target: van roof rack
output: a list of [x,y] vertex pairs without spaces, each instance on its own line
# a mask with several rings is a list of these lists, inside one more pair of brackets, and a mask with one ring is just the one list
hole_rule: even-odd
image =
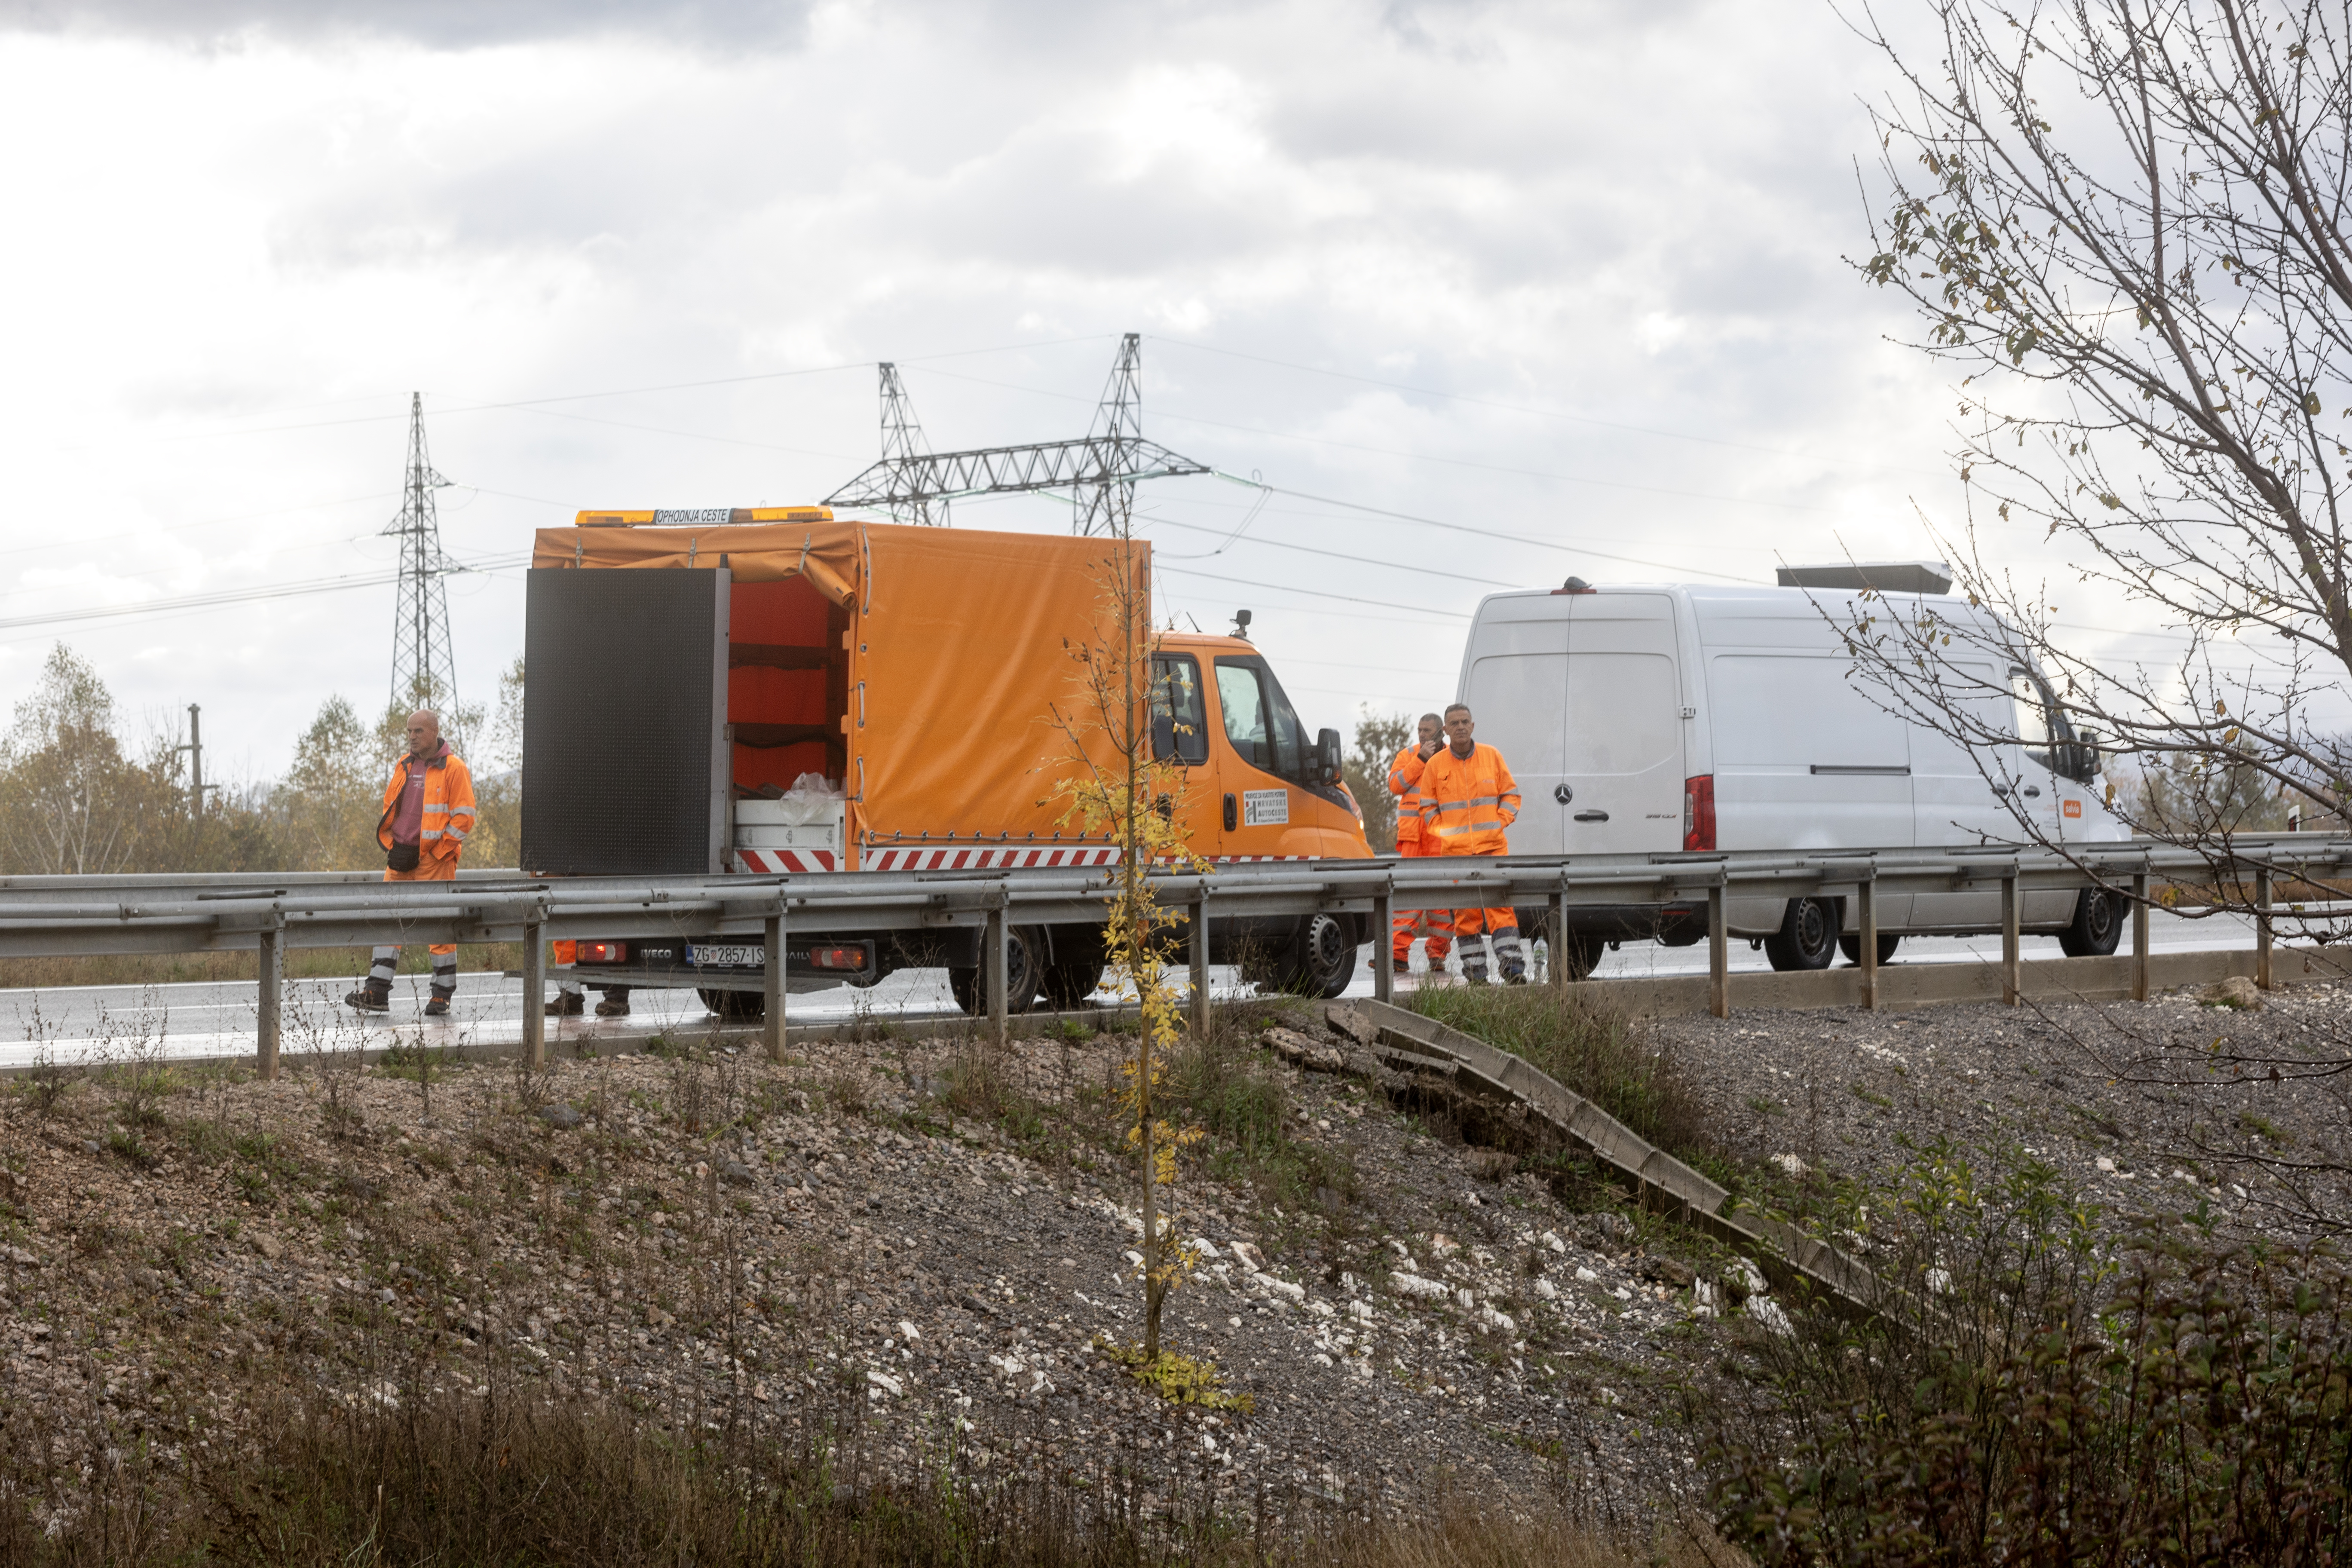
[[1869,590],[1888,593],[1948,595],[1955,578],[1948,563],[1916,561],[1913,562],[1851,563],[1778,567],[1778,585],[1821,589]]

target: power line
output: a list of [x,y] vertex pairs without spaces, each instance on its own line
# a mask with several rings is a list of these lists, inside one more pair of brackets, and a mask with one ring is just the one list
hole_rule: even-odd
[[1269,590],[1463,621],[1473,619],[1469,613],[1443,610],[1422,605],[1402,604],[1281,584],[1276,584],[1174,567],[1162,567],[1154,563],[1153,572],[1239,585],[1262,591]]
[[[139,604],[46,612],[0,619],[0,631],[86,621],[138,619],[275,599],[389,585],[399,582],[401,572],[394,570],[276,584],[142,602]],[[471,572],[499,571],[528,563],[528,555],[451,563],[454,567]]]

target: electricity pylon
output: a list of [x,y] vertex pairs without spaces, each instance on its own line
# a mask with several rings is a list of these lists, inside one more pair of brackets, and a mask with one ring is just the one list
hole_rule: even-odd
[[457,693],[445,576],[464,569],[442,552],[434,491],[450,483],[430,466],[422,418],[421,395],[413,393],[407,464],[401,511],[382,533],[399,540],[400,561],[389,706],[432,707],[446,713],[456,708]]
[[1213,469],[1145,439],[1140,433],[1139,334],[1126,334],[1090,435],[1079,439],[946,453],[926,453],[901,390],[898,395],[902,446],[893,450],[893,388],[898,385],[895,366],[884,366],[884,458],[826,499],[827,506],[880,510],[893,516],[943,522],[949,500],[973,495],[1068,490],[1073,496],[1076,531],[1082,534],[1123,531],[1122,523],[1131,515],[1134,486],[1142,479],[1208,474]]
[[[878,365],[881,405],[882,463],[908,472],[916,458],[929,456],[929,448],[895,363],[885,361]],[[950,526],[949,498],[915,492],[887,510],[894,520],[923,525]]]

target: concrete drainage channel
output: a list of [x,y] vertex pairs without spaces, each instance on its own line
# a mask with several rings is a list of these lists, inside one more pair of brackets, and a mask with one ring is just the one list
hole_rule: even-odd
[[1326,1009],[1326,1022],[1392,1070],[1432,1081],[1454,1093],[1521,1110],[1613,1174],[1642,1205],[1696,1226],[1750,1258],[1779,1289],[1804,1286],[1826,1293],[1847,1310],[1872,1313],[1892,1301],[1890,1289],[1853,1258],[1786,1224],[1760,1215],[1729,1212],[1729,1193],[1693,1168],[1650,1144],[1596,1106],[1520,1058],[1423,1016],[1376,1001],[1333,1004]]

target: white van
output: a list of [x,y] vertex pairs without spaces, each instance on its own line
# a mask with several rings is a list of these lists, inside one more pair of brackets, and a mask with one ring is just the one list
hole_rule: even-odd
[[[2096,750],[2071,733],[2038,671],[1952,651],[1952,663],[1988,692],[1979,722],[2018,739],[1983,760],[1943,734],[1891,714],[1856,677],[1840,626],[1853,625],[1861,584],[1906,579],[1885,568],[1854,587],[1570,586],[1490,595],[1481,603],[1465,647],[1457,696],[1473,710],[1478,739],[1500,749],[1523,791],[1523,809],[1509,836],[1513,854],[1622,854],[1663,851],[1916,849],[2016,842],[2021,834],[1996,780],[2011,779],[2042,832],[2052,840],[2112,841],[2130,836],[2100,798]],[[1760,940],[1777,969],[1817,969],[1860,952],[1851,900],[1730,899],[1725,914],[1731,933]],[[1654,937],[1673,946],[1704,940],[1705,905],[1570,907],[1565,959],[1579,975],[1591,972],[1604,942]],[[1877,914],[1882,962],[1905,934],[1969,934],[1999,931],[1998,889],[1880,897]],[[2057,935],[2069,955],[2113,952],[2121,928],[2119,901],[2095,890],[2025,893],[2022,929]],[[1943,619],[1996,626],[1986,611],[1950,600],[1935,605]],[[1913,566],[1907,579],[1934,588],[1948,580]],[[1837,580],[1837,571],[1804,568],[1798,581]],[[1904,595],[1881,593],[1877,614],[1902,607]],[[1522,928],[1538,930],[1545,911],[1521,910]]]

